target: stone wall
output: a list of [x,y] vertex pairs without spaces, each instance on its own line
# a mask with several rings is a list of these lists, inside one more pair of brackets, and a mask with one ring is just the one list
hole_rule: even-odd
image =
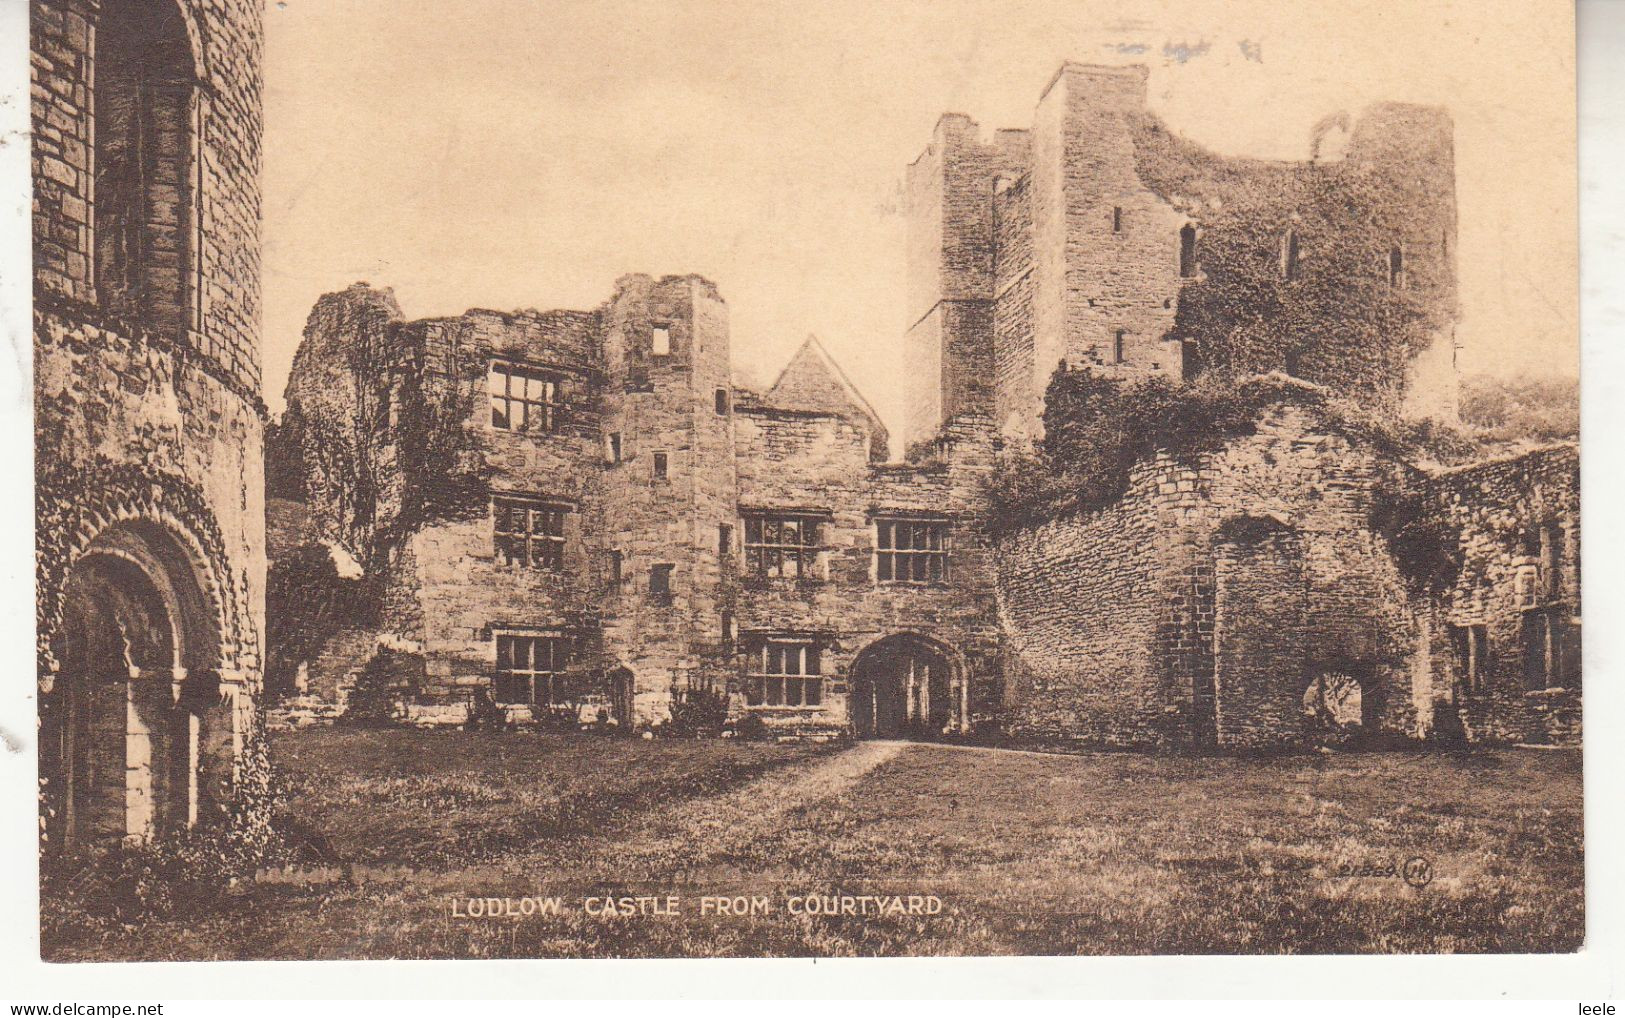
[[[1429,504],[1459,534],[1463,560],[1457,581],[1439,607],[1452,640],[1441,639],[1434,661],[1435,688],[1445,708],[1455,707],[1468,738],[1540,743],[1577,743],[1581,736],[1581,628],[1579,454],[1574,446],[1557,446],[1513,457],[1442,472],[1428,479],[1423,489]],[[1471,675],[1465,645],[1471,627],[1480,627],[1484,643],[1477,676]]]
[[[152,72],[189,82],[184,121],[166,120],[157,139],[182,179],[154,181],[141,195],[147,255],[161,270],[145,278],[167,291],[134,304],[114,303],[111,286],[98,291],[98,265],[97,178],[113,157],[95,147],[98,34],[102,48],[118,44],[133,22],[110,19],[101,5],[73,0],[36,0],[31,9],[31,90],[35,273],[34,345],[39,659],[43,748],[72,722],[82,621],[63,626],[70,588],[97,589],[96,563],[114,555],[138,563],[146,585],[169,609],[153,625],[165,634],[167,659],[142,660],[128,695],[148,705],[149,723],[123,732],[131,765],[124,833],[145,837],[167,823],[194,823],[226,789],[233,759],[252,719],[262,668],[266,553],[259,339],[260,8],[247,0],[184,0],[131,8],[135,31],[164,34],[151,57],[175,62]],[[62,816],[63,762],[41,756],[54,818]],[[158,775],[184,757],[198,760],[197,780],[166,786]],[[160,724],[149,708],[161,702],[168,713]]]
[[1103,509],[1018,530],[999,545],[1000,619],[1014,657],[1010,704],[1016,728],[1039,735],[1118,744],[1217,741],[1235,745],[1293,742],[1306,736],[1300,703],[1309,684],[1323,672],[1360,675],[1372,704],[1369,725],[1383,731],[1420,736],[1432,718],[1427,694],[1418,711],[1412,678],[1413,658],[1423,650],[1418,605],[1372,519],[1384,493],[1410,476],[1370,442],[1346,434],[1309,408],[1284,404],[1260,417],[1255,432],[1183,463],[1165,456],[1136,467],[1126,497]]

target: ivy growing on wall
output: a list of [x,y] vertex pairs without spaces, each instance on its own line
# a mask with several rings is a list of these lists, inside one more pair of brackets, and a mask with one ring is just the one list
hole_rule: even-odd
[[1436,215],[1435,195],[1416,191],[1400,168],[1385,162],[1285,163],[1218,157],[1176,136],[1151,117],[1144,118],[1137,133],[1136,162],[1141,179],[1198,225],[1197,276],[1180,293],[1173,334],[1195,340],[1200,367],[1238,375],[1278,371],[1341,390],[1390,399],[1403,391],[1409,365],[1454,318],[1454,290],[1443,277],[1390,276],[1390,253],[1403,237],[1417,233],[1417,220]]
[[1133,466],[1160,453],[1186,461],[1223,448],[1230,440],[1252,434],[1261,415],[1279,404],[1313,407],[1337,428],[1365,438],[1395,457],[1456,461],[1470,456],[1476,449],[1458,434],[1430,421],[1403,422],[1336,396],[1324,389],[1276,374],[1237,380],[1217,371],[1185,386],[1160,377],[1128,383],[1084,371],[1057,371],[1047,389],[1044,442],[1034,453],[1014,452],[1003,456],[988,485],[992,530],[1003,534],[1068,514],[1100,509],[1127,493]]

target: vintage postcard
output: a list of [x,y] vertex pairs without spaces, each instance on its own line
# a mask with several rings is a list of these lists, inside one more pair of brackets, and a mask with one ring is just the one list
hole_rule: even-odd
[[47,961],[1040,955],[1569,953],[1585,944],[1574,11],[1562,2],[1033,3],[32,0],[30,7],[40,946]]

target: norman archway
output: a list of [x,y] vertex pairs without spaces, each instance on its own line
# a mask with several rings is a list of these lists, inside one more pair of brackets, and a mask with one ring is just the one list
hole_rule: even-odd
[[50,640],[56,671],[41,704],[40,773],[45,782],[47,847],[53,851],[76,844],[147,839],[196,824],[211,779],[228,775],[235,746],[232,704],[222,698],[219,675],[222,642],[217,611],[181,539],[153,520],[126,520],[104,529],[69,566],[62,589],[60,622]]

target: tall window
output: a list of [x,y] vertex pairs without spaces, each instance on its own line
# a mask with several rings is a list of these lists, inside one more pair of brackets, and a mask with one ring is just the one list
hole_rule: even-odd
[[505,362],[492,362],[488,382],[492,427],[501,430],[520,432],[536,432],[553,431],[559,422],[561,406],[557,376],[531,367]]
[[1524,613],[1522,620],[1522,635],[1525,671],[1525,688],[1529,690],[1541,690],[1559,685],[1557,677],[1561,669],[1559,658],[1561,648],[1553,615],[1545,611],[1537,610]]
[[653,452],[652,457],[652,471],[654,480],[664,480],[668,478],[669,459],[667,452]]
[[754,514],[745,518],[745,559],[747,572],[760,577],[777,578],[810,577],[813,573],[819,549],[819,521],[816,517],[788,514]]
[[1123,212],[1121,207],[1114,206],[1112,212],[1112,229],[1114,233],[1119,233],[1122,231],[1123,219]]
[[657,325],[652,328],[651,345],[652,353],[656,356],[668,356],[671,352],[671,344],[669,327],[664,325]]
[[619,464],[622,460],[622,437],[620,432],[611,432],[606,437],[606,446],[605,451],[606,461],[610,464]]
[[1388,251],[1387,266],[1388,283],[1391,288],[1403,288],[1405,284],[1404,259],[1402,248],[1396,244]]
[[1484,688],[1488,669],[1488,644],[1487,627],[1481,624],[1452,627],[1451,634],[1456,658],[1457,674],[1463,692],[1479,692]]
[[747,703],[753,706],[816,707],[822,702],[821,654],[817,644],[811,641],[766,640],[751,651],[751,673],[747,676],[746,695]]
[[721,523],[718,527],[718,556],[725,558],[731,555],[733,551],[733,537],[734,529],[731,524]]
[[883,583],[944,583],[949,577],[948,558],[951,546],[951,528],[947,522],[895,519],[877,520],[876,563],[876,578]]
[[1298,280],[1300,273],[1300,262],[1301,254],[1300,241],[1296,231],[1289,229],[1283,238],[1281,252],[1281,273],[1283,278],[1289,281]]
[[569,642],[564,637],[498,634],[496,640],[497,664],[493,693],[496,702],[508,704],[564,704],[570,702],[571,692],[562,674],[569,663]]
[[1178,265],[1180,278],[1193,278],[1196,273],[1196,231],[1193,226],[1188,224],[1179,231],[1179,258]]
[[724,416],[728,414],[729,410],[729,394],[727,388],[717,388],[715,391],[715,410],[716,414]]
[[564,519],[568,508],[558,504],[535,499],[509,496],[494,496],[492,502],[496,556],[505,564],[559,572],[564,568]]
[[609,584],[611,592],[618,592],[622,586],[623,582],[624,556],[623,552],[617,549],[610,552],[610,567]]
[[197,307],[196,184],[192,148],[196,129],[190,46],[175,3],[128,0],[105,5],[96,31],[94,119],[94,282],[102,309],[154,330],[178,336],[189,323],[188,310]]
[[1119,329],[1114,332],[1111,351],[1112,363],[1117,364],[1123,363],[1125,358],[1125,348],[1126,330]]

